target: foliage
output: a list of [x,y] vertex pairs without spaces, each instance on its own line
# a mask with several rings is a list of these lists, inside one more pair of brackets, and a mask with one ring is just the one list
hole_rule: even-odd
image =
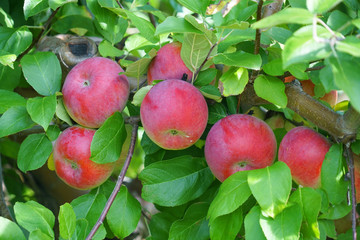
[[[61,45],[51,46],[45,50],[39,47],[43,38],[63,34],[97,38],[99,55],[117,60],[136,87],[141,87],[149,65],[161,46],[172,41],[182,41],[181,58],[193,74],[192,82],[206,98],[209,110],[208,126],[200,140],[188,149],[176,151],[160,149],[140,128],[134,156],[127,174],[128,180],[118,193],[103,223],[96,233],[93,239],[116,238],[122,239],[136,233],[149,240],[168,239],[319,239],[335,238],[346,239],[335,228],[335,221],[350,213],[351,207],[348,203],[349,180],[347,181],[348,166],[343,156],[344,148],[339,138],[320,126],[314,121],[321,112],[315,112],[313,120],[299,117],[288,107],[290,97],[286,91],[285,77],[292,75],[300,80],[311,79],[315,85],[316,100],[332,90],[345,93],[349,98],[338,104],[332,111],[341,117],[350,106],[360,112],[360,35],[359,0],[286,0],[280,10],[261,20],[257,19],[258,4],[263,4],[263,10],[275,1],[225,0],[126,0],[122,1],[104,0],[27,0],[21,1],[1,0],[0,5],[0,164],[4,179],[5,190],[13,221],[0,216],[0,239],[85,239],[97,221],[115,185],[111,179],[89,192],[82,192],[65,199],[53,199],[55,207],[42,197],[51,183],[47,178],[41,184],[40,170],[53,170],[51,151],[60,132],[74,123],[67,114],[62,101],[61,87],[68,71],[61,57]],[[289,168],[277,159],[273,165],[266,168],[236,173],[221,183],[211,173],[204,156],[204,144],[208,131],[214,123],[230,114],[247,112],[242,97],[249,86],[253,87],[256,96],[267,101],[261,103],[261,110],[268,113],[279,112],[291,122],[311,126],[325,136],[340,143],[334,144],[326,156],[322,169],[321,178],[322,185],[319,189],[303,188],[292,181]],[[128,151],[122,148],[124,140],[131,135],[125,131],[126,118],[138,116],[141,102],[150,87],[146,86],[131,95],[123,115],[115,113],[97,131],[91,146],[91,160],[100,163],[113,162]],[[284,125],[281,130],[274,130],[279,144],[287,130]],[[134,192],[131,183],[140,181],[142,186]],[[353,144],[353,152],[359,153],[359,140]],[[208,68],[215,63],[217,68]],[[325,118],[319,121],[333,121]]]

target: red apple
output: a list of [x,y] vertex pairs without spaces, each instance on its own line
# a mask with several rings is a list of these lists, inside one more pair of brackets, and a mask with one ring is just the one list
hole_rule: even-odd
[[354,168],[355,185],[356,191],[356,202],[359,203],[360,201],[360,156],[355,154],[353,154]]
[[272,164],[276,155],[277,143],[273,132],[269,126],[264,121],[252,116],[244,114],[235,114],[226,117],[216,122],[210,130],[206,139],[205,148],[205,157],[208,164],[215,177],[222,181],[236,172],[244,170],[249,170],[263,168]]
[[192,79],[192,71],[187,68],[180,55],[182,43],[178,42],[173,42],[168,44],[167,44],[160,48],[155,57],[150,64],[148,69],[147,78],[149,86],[154,80],[180,79],[182,79],[184,74],[187,74],[187,79]]
[[65,80],[62,91],[64,100],[64,104],[70,116],[79,124],[86,127],[95,128],[100,127],[107,118],[111,116],[114,112],[123,110],[127,101],[129,94],[129,84],[126,76],[118,74],[124,70],[117,63],[109,59],[101,57],[93,57],[85,60],[76,65],[69,73]]
[[77,126],[73,126],[62,132],[56,141],[54,148],[53,157],[54,158],[55,170],[60,179],[62,179],[65,183],[74,188],[84,190],[96,187],[106,181],[113,171],[115,163],[98,164],[90,160],[91,153],[90,150],[91,142],[95,133],[95,130]]
[[151,140],[164,149],[184,149],[191,146],[200,138],[204,131],[207,124],[208,116],[208,110],[206,102],[199,90],[191,84],[185,81],[170,79],[159,83],[152,87],[143,100],[140,110],[141,121],[145,131]]
[[320,177],[322,164],[326,154],[331,146],[328,140],[322,135],[312,129],[301,126],[292,129],[285,135],[280,144],[278,156],[279,161],[282,161],[286,163],[290,169],[294,181],[298,184],[307,187],[318,188],[321,184],[321,179]]

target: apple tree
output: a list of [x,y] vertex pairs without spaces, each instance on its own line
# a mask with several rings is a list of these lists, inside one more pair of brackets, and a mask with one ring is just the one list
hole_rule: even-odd
[[[0,5],[0,239],[149,239],[153,240],[172,239],[248,239],[357,239],[360,193],[360,137],[358,133],[360,122],[360,2],[355,0],[76,0],[1,0]],[[98,120],[95,124],[88,124],[85,116]],[[121,88],[116,82],[122,80]]]

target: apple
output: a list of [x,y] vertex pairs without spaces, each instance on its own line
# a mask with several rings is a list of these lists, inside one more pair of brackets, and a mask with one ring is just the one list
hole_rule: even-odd
[[230,115],[220,120],[213,125],[207,136],[205,144],[205,157],[209,167],[216,178],[222,182],[228,177],[238,171],[257,169],[266,167],[272,164],[276,155],[277,145],[274,133],[271,129],[264,121],[252,116],[245,114],[233,114],[235,115]]
[[356,193],[356,202],[359,203],[360,201],[360,156],[355,154],[353,154],[354,170],[355,185]]
[[292,129],[285,135],[280,144],[279,148],[278,157],[279,161],[282,161],[286,163],[290,169],[294,181],[298,184],[307,187],[318,188],[321,184],[321,179],[320,177],[322,164],[326,154],[331,146],[329,142],[325,137],[309,127],[300,126]]
[[86,128],[79,126],[73,126],[68,128],[61,133],[55,143],[53,154],[55,169],[56,173],[60,179],[73,188],[84,190],[96,187],[105,182],[112,173],[116,162],[114,163],[99,164],[90,160],[91,153],[90,150],[91,142],[95,133],[95,130]]
[[[322,97],[319,99],[326,102],[332,107],[333,107],[336,105],[338,97],[338,92],[335,90],[333,90],[328,93],[327,93]],[[313,82],[310,80],[301,80],[300,83],[302,87],[304,92],[305,92],[311,96],[315,96],[315,94],[314,90],[315,86]],[[294,81],[296,78],[293,76],[287,76],[289,77],[285,77],[284,81],[285,83]]]
[[111,116],[114,112],[123,110],[127,101],[130,92],[128,78],[124,75],[119,75],[119,73],[124,71],[119,64],[109,59],[101,57],[94,57],[85,60],[76,65],[69,73],[66,78],[62,89],[64,104],[71,118],[79,124],[86,127],[95,128],[100,127],[107,118]]
[[249,109],[249,110],[245,112],[245,114],[251,115],[260,119],[263,120],[265,119],[266,113],[263,109],[257,106],[254,106]]
[[182,79],[184,74],[187,74],[187,79],[191,79],[193,74],[192,71],[187,68],[180,55],[182,43],[178,42],[173,42],[167,44],[160,48],[157,54],[151,62],[148,69],[147,76],[149,86],[155,80],[180,79]]
[[195,143],[201,136],[206,128],[208,117],[208,108],[205,100],[200,91],[191,84],[182,80],[171,79],[161,82],[152,87],[143,100],[140,109],[140,115],[144,130],[151,140],[164,149],[175,150],[184,149],[189,147]]

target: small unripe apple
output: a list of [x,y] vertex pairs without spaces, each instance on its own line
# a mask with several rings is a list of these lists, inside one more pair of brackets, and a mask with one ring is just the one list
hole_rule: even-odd
[[264,110],[257,106],[254,106],[252,107],[247,111],[244,113],[255,117],[256,117],[262,120],[264,120],[266,115],[266,112]]
[[69,73],[65,80],[62,91],[64,100],[64,104],[71,118],[79,124],[86,127],[95,128],[100,127],[107,118],[111,116],[114,112],[123,110],[126,104],[129,94],[129,84],[126,75],[119,75],[119,73],[124,71],[119,64],[109,59],[101,57],[93,57],[85,60],[76,65]]
[[322,135],[312,129],[301,126],[292,129],[285,135],[280,144],[278,155],[278,160],[286,163],[290,169],[294,181],[298,184],[307,187],[318,188],[321,184],[321,179],[320,177],[322,164],[325,158],[325,156],[331,146],[328,140]]
[[155,57],[151,62],[148,69],[147,76],[148,83],[149,85],[155,80],[180,79],[182,79],[185,73],[187,75],[187,79],[191,79],[193,74],[191,70],[189,70],[181,58],[180,51],[181,53],[181,48],[182,44],[179,42],[173,42],[165,45],[160,48]]
[[264,121],[252,116],[244,114],[233,114],[235,115],[230,115],[220,120],[213,125],[207,136],[205,146],[205,157],[209,167],[217,179],[223,181],[228,177],[238,171],[257,169],[266,167],[272,164],[276,155],[276,149],[277,145],[274,133],[271,129]]
[[208,110],[206,102],[200,91],[190,83],[180,80],[169,79],[161,82],[152,87],[143,100],[140,110],[141,121],[145,131],[151,140],[164,149],[175,150],[184,149],[189,147],[195,143],[201,136],[206,128],[208,117]]
[[280,128],[284,128],[285,126],[285,119],[281,114],[278,114],[274,115],[264,121],[270,126],[270,128],[274,130]]
[[90,148],[93,137],[95,133],[95,130],[77,126],[69,127],[61,133],[56,141],[54,148],[53,156],[56,173],[60,179],[62,179],[65,183],[74,188],[84,190],[96,187],[105,182],[112,173],[116,163],[99,164],[90,160],[91,153]]

